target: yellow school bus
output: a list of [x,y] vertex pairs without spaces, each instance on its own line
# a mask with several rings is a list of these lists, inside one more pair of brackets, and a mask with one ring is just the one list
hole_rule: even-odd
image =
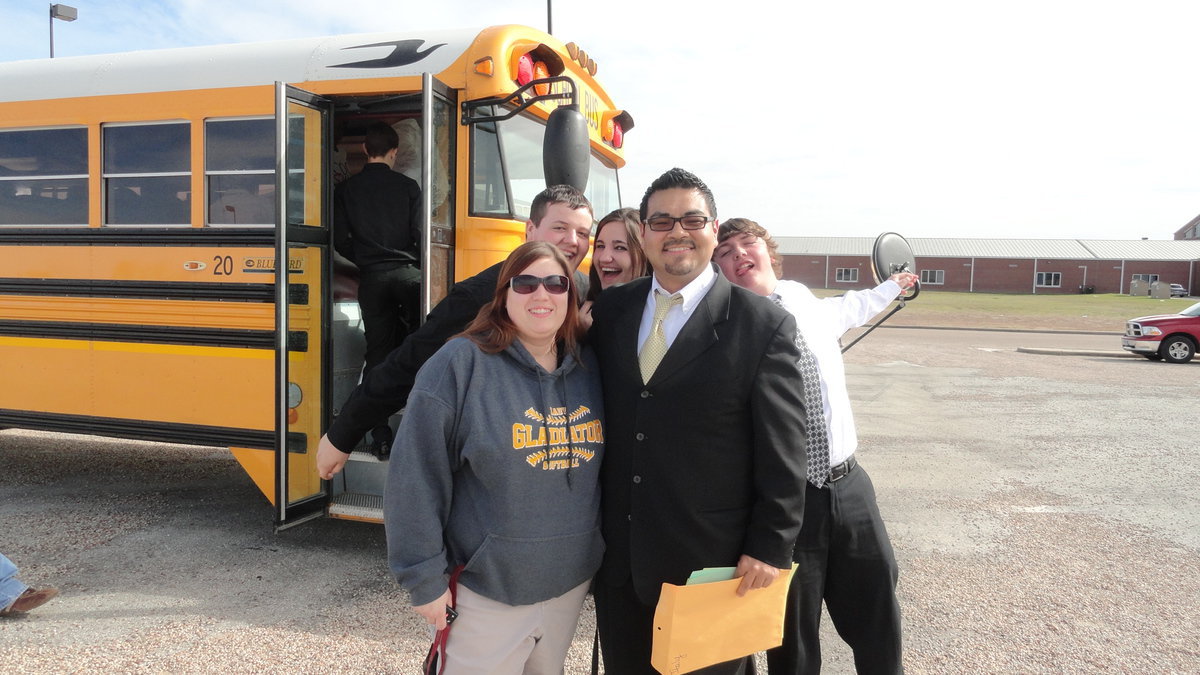
[[[531,198],[550,182],[582,187],[600,214],[619,206],[623,140],[633,121],[596,81],[597,66],[586,50],[525,26],[504,26],[475,30],[372,34],[0,63],[0,426],[228,447],[273,506],[277,528],[324,515],[376,520],[370,500],[382,492],[382,463],[366,461],[333,484],[319,480],[315,470],[317,440],[360,377],[363,347],[353,265],[333,253],[331,186],[366,163],[361,148],[366,124],[381,120],[399,130],[404,150],[396,168],[419,180],[423,195],[423,317],[454,283],[501,259],[521,241]],[[367,509],[336,508],[339,496],[367,495]]]

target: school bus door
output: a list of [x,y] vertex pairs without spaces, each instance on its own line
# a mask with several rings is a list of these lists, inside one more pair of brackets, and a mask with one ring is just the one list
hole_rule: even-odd
[[329,325],[328,281],[330,277],[330,219],[328,150],[331,144],[331,105],[328,100],[282,83],[276,83],[277,203],[275,275],[276,285],[276,443],[275,489],[276,529],[282,529],[323,515],[328,497],[316,470],[316,449],[328,415],[328,342],[324,327]]

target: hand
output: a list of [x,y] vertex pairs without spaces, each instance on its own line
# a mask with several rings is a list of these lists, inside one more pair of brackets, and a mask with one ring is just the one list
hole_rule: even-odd
[[450,589],[447,589],[439,598],[429,603],[413,607],[413,610],[423,618],[429,624],[437,630],[441,630],[445,628],[447,624],[446,617],[446,608],[450,605],[451,599]]
[[918,280],[917,275],[909,272],[899,272],[888,278],[899,285],[902,293],[911,289],[915,285]]
[[579,323],[582,329],[586,331],[591,327],[593,320],[591,312],[592,311],[593,301],[585,301],[580,307],[578,315]]
[[320,478],[328,480],[341,471],[350,455],[339,450],[332,444],[327,435],[323,435],[319,441],[317,453],[317,470]]
[[742,579],[737,591],[737,596],[744,596],[747,591],[767,587],[777,578],[780,569],[746,555],[742,555],[737,564],[734,576]]

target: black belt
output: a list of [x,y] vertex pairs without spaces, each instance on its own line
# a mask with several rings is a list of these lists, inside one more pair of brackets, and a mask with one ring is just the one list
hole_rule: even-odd
[[852,455],[843,462],[830,468],[830,473],[827,483],[833,483],[843,478],[851,472],[858,464],[854,455]]

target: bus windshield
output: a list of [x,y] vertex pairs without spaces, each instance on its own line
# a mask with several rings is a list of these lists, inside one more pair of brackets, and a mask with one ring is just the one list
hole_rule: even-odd
[[[510,217],[519,220],[528,219],[532,200],[545,186],[542,156],[542,146],[545,124],[531,117],[519,115],[504,121],[474,125],[473,197],[472,214]],[[586,194],[597,218],[620,207],[616,169],[593,154],[591,158]]]

